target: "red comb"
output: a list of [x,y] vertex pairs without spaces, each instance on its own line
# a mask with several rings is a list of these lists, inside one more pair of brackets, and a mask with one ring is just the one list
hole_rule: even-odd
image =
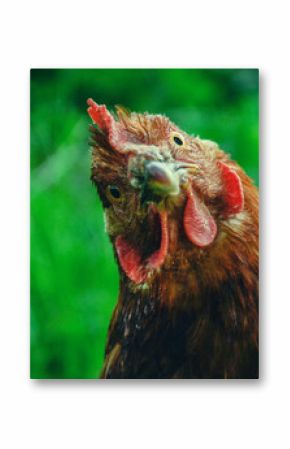
[[89,107],[87,111],[93,121],[94,122],[98,125],[100,129],[109,135],[112,129],[112,127],[114,120],[112,116],[107,109],[105,105],[99,105],[92,100],[93,99],[88,99],[86,103],[90,106]]
[[119,122],[115,121],[114,117],[112,115],[108,110],[105,105],[99,105],[90,98],[86,101],[89,106],[87,110],[89,115],[94,123],[96,123],[100,129],[104,132],[107,137],[110,144],[114,149],[122,153],[123,151],[122,147],[126,141],[126,135]]

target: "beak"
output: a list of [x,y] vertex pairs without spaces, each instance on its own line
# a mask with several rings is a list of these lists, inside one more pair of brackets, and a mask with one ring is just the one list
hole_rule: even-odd
[[179,176],[175,170],[168,164],[161,162],[151,161],[146,165],[145,170],[145,187],[147,192],[149,192],[154,196],[162,197],[178,195],[180,190],[179,183]]

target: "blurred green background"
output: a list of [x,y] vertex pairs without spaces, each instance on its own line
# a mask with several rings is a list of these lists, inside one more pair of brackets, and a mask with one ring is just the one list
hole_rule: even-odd
[[220,146],[242,165],[250,176],[258,183],[258,70],[249,69],[32,69],[31,74],[31,378],[94,378],[98,376],[102,364],[107,330],[111,314],[116,301],[118,289],[118,274],[109,241],[104,229],[102,209],[95,190],[90,181],[90,154],[88,144],[88,126],[90,120],[86,112],[86,99],[91,96],[99,103],[104,103],[110,108],[119,103],[134,111],[165,114],[184,130],[218,142]]

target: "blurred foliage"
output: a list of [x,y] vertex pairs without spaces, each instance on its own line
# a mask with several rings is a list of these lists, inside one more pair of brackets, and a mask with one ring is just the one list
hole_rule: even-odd
[[104,231],[102,208],[89,178],[90,155],[87,143],[89,118],[86,113],[86,99],[91,96],[99,103],[105,103],[110,109],[116,104],[121,104],[134,111],[165,114],[186,131],[218,142],[222,148],[241,164],[252,178],[258,183],[258,71],[251,69],[88,69],[32,69],[31,74],[31,378],[93,378],[98,376],[102,363],[107,329],[118,291],[118,274],[108,238]]

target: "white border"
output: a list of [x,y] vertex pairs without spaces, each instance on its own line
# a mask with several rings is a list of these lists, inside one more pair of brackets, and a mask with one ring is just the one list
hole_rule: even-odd
[[[289,27],[286,1],[277,1],[273,4],[250,1],[188,2],[184,1],[108,2],[104,4],[86,0],[80,3],[53,1],[46,3],[33,1],[6,3],[1,12],[1,187],[1,324],[1,424],[0,443],[2,448],[61,448],[116,447],[217,448],[288,447],[289,395],[289,333],[290,299],[288,284],[289,250],[289,124]],[[261,332],[262,380],[254,382],[217,381],[151,382],[38,382],[29,380],[29,141],[29,68],[34,67],[99,67],[260,67],[261,89],[261,185],[262,195],[261,218],[261,275]]]

